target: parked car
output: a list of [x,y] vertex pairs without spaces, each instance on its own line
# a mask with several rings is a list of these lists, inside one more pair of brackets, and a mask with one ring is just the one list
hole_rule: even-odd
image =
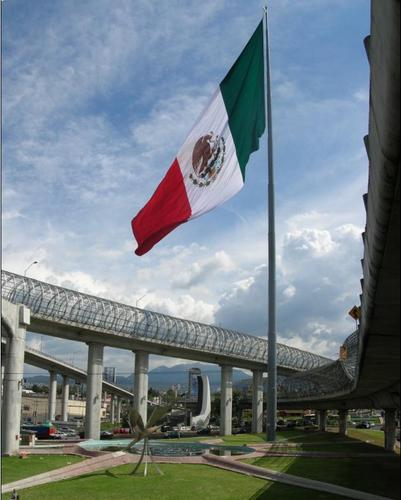
[[356,428],[361,429],[369,429],[373,426],[367,421],[362,421],[356,425]]
[[103,431],[100,432],[100,439],[113,439],[114,436],[112,432],[103,430],[105,431]]
[[209,427],[205,427],[203,428],[198,430],[197,433],[199,435],[210,435],[211,432]]
[[74,437],[78,436],[78,432],[74,429],[73,429],[66,427],[60,427],[59,432],[64,434],[68,437]]
[[160,432],[168,432],[173,430],[173,428],[169,425],[162,425],[160,430],[162,431]]
[[51,435],[51,439],[53,439],[62,440],[67,438],[67,435],[65,433],[59,432],[57,432]]
[[165,433],[163,437],[166,438],[180,438],[180,432],[177,430],[173,430]]

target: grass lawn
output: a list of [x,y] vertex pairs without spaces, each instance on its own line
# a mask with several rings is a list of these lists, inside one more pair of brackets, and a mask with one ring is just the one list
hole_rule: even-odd
[[384,432],[380,430],[364,429],[349,429],[347,434],[349,438],[357,439],[360,440],[371,443],[373,445],[384,447]]
[[157,476],[151,467],[149,477],[129,475],[134,466],[130,464],[76,478],[23,490],[19,494],[25,500],[39,500],[56,498],[62,500],[84,500],[95,498],[99,500],[122,500],[129,499],[152,500],[156,499],[165,500],[205,500],[240,500],[276,498],[282,500],[308,500],[312,499],[331,500],[338,500],[343,497],[321,493],[271,482],[201,465],[165,464],[161,465],[164,476]]
[[14,481],[62,467],[82,461],[85,458],[73,455],[28,455],[27,458],[22,459],[14,456],[10,457],[2,457],[1,462],[1,472],[2,484],[6,484]]
[[335,484],[395,499],[400,499],[400,463],[398,457],[344,459],[329,459],[301,457],[265,457],[257,459],[249,459],[245,462],[290,474]]
[[[246,434],[240,434],[221,437],[226,445],[238,445],[262,443],[266,442],[266,433],[248,433]],[[281,431],[277,432],[277,441],[291,441],[292,439],[301,438],[304,436],[308,435],[308,433],[302,430],[294,429],[295,430]]]

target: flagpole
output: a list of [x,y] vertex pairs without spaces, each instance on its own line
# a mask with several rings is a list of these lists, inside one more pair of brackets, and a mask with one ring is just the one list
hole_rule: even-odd
[[267,441],[276,441],[276,435],[277,393],[276,340],[276,255],[275,232],[275,204],[274,181],[273,153],[272,115],[270,70],[269,39],[267,9],[267,4],[264,8],[264,19],[265,33],[264,40],[265,70],[264,80],[265,84],[265,107],[267,131],[268,161],[268,348],[267,371],[268,375],[267,384]]

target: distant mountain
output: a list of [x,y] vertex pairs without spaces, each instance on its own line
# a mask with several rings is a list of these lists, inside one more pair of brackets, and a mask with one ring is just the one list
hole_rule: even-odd
[[[149,386],[157,390],[171,388],[172,385],[179,383],[184,393],[188,386],[188,373],[190,368],[199,368],[204,375],[208,375],[212,391],[218,390],[220,386],[220,376],[221,371],[219,367],[201,363],[194,363],[192,364],[179,364],[171,367],[161,366],[154,369],[149,372]],[[128,377],[117,377],[117,381],[118,385],[123,385],[132,389],[133,379],[132,375]],[[247,377],[246,373],[238,369],[233,369],[233,385]]]
[[[220,386],[220,375],[221,371],[219,367],[202,363],[195,363],[191,364],[179,364],[171,367],[161,366],[149,371],[149,386],[156,390],[170,389],[173,384],[180,384],[182,391],[187,390],[188,382],[188,372],[190,368],[199,368],[203,374],[208,375],[212,391],[218,390]],[[233,384],[236,388],[237,384],[243,385],[249,377],[246,373],[238,369],[233,369]],[[126,377],[117,375],[116,381],[116,385],[131,390],[133,386],[133,374]],[[37,375],[25,378],[26,382],[32,384],[49,384],[49,376],[43,375]],[[62,379],[60,375],[57,380],[61,383]]]

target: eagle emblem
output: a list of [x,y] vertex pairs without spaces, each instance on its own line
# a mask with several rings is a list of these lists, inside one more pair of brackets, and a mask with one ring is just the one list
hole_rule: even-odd
[[225,141],[223,137],[212,132],[199,138],[194,147],[192,155],[192,162],[193,172],[190,173],[189,177],[194,185],[201,187],[209,186],[216,178],[224,164],[225,154]]

